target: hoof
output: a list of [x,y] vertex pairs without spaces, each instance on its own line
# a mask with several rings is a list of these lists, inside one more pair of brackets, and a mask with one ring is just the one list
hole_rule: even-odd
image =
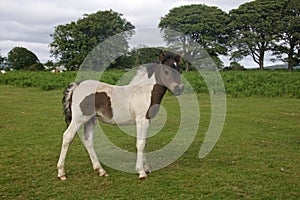
[[150,174],[151,172],[150,166],[149,168],[146,164],[144,167],[146,174]]
[[141,176],[140,175],[139,180],[143,180],[141,181],[146,180],[149,178],[146,176]]
[[96,173],[97,171],[100,177],[106,177],[110,175],[105,171],[106,170],[101,169],[96,169]]
[[105,172],[100,174],[99,172],[99,176],[102,177],[108,177],[109,175],[109,174]]
[[67,179],[67,178],[64,174],[63,176],[58,176],[57,178],[62,181],[68,180]]

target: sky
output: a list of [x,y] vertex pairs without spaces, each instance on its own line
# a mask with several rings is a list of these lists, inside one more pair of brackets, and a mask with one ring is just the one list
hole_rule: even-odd
[[[76,21],[84,15],[94,13],[100,10],[107,10],[111,9],[116,12],[120,13],[137,28],[157,28],[160,18],[168,14],[169,10],[182,5],[197,4],[205,4],[209,6],[216,6],[227,12],[238,7],[242,4],[252,0],[50,0],[0,0],[0,51],[1,55],[7,57],[7,53],[14,47],[24,47],[36,54],[39,59],[42,63],[54,59],[50,57],[50,50],[49,45],[53,39],[49,36],[54,32],[54,28],[59,25],[69,23],[72,21]],[[251,62],[247,59],[242,62]]]

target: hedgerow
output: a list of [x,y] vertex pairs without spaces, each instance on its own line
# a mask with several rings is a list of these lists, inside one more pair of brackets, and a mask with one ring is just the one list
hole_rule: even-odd
[[245,97],[254,96],[273,97],[277,96],[288,97],[293,97],[300,98],[300,73],[296,72],[292,73],[283,71],[242,71],[236,72],[230,71],[232,72],[223,72],[222,76],[226,89],[226,93],[231,96],[238,97],[247,96]]
[[5,84],[12,85],[20,87],[34,87],[39,88],[43,90],[49,90],[60,89],[65,87],[75,78],[76,74],[72,72],[58,74],[54,74],[50,72],[41,72],[21,71],[11,71],[0,77],[0,84]]
[[[248,97],[252,96],[265,97],[273,97],[277,96],[286,97],[300,98],[300,73],[296,71],[292,73],[283,71],[228,71],[220,73],[224,84],[227,96],[236,97]],[[76,80],[77,72],[68,72],[59,74],[55,74],[48,72],[11,71],[6,74],[0,76],[0,84],[14,85],[20,87],[34,87],[39,88],[42,90],[61,90],[67,87],[70,82],[74,82]],[[184,72],[183,75],[196,93],[208,93],[207,84],[201,74],[195,71],[193,72]],[[101,77],[101,81],[112,84],[116,84],[122,76],[126,72],[122,70],[107,70]],[[218,88],[218,82],[213,80],[209,80],[210,84],[213,84],[214,92],[218,92],[218,90],[223,88]]]
[[[228,71],[220,73],[224,84],[227,96],[234,97],[248,97],[252,96],[261,97],[276,97],[274,96],[287,97],[300,98],[300,75],[299,71],[292,73],[284,71],[256,71],[251,70],[247,71]],[[203,78],[199,73],[195,72],[187,72],[183,74],[192,86],[195,92],[200,93],[208,93],[207,85]],[[221,90],[218,85],[218,80],[215,80],[216,84],[213,86],[213,90]],[[209,81],[211,85],[212,81]]]

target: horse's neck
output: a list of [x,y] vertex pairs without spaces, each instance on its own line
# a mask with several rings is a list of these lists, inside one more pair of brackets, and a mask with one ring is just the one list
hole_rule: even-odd
[[162,99],[165,94],[167,89],[166,87],[159,84],[155,84],[151,92],[151,106],[156,104],[160,104]]
[[145,68],[140,68],[140,69],[137,74],[132,80],[129,85],[133,86],[134,87],[139,86],[137,87],[147,86],[151,86],[151,91],[148,92],[151,92],[151,106],[156,104],[160,104],[163,97],[167,89],[166,87],[158,83],[155,77],[155,73],[152,72],[150,77],[149,77],[146,66]]
[[145,86],[147,86],[151,85],[151,94],[151,105],[160,104],[163,97],[167,89],[166,87],[158,83],[155,77],[155,72],[150,72],[151,74],[150,78],[146,67],[141,67],[137,74],[130,83],[129,85],[132,85],[133,87],[137,86],[140,87],[144,85]]
[[151,92],[151,99],[149,108],[146,114],[146,118],[149,119],[153,118],[157,113],[158,113],[161,102],[165,93],[167,89],[167,88],[159,84],[155,84]]
[[130,85],[139,85],[139,86],[147,84],[148,86],[148,84],[152,84],[154,85],[156,83],[155,76],[153,73],[149,78],[146,68],[147,67],[143,67],[139,69],[137,74],[136,74],[132,80],[129,84]]

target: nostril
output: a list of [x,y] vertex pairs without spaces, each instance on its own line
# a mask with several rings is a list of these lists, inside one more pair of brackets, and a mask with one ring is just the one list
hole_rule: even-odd
[[184,86],[182,85],[180,85],[180,90],[183,91],[184,90]]
[[184,88],[182,84],[180,87],[180,92],[181,94],[184,90]]
[[183,89],[183,85],[177,85],[176,87],[175,85],[174,92],[176,94],[181,94],[182,93],[184,88]]

